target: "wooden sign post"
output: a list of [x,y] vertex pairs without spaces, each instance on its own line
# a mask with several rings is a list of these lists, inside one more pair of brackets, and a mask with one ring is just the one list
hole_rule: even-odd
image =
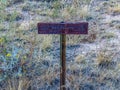
[[38,23],[38,34],[60,34],[60,58],[61,62],[60,60],[61,65],[59,66],[61,66],[60,69],[60,90],[66,90],[65,86],[66,76],[66,34],[87,34],[88,32],[88,23],[86,22],[80,22],[72,23],[68,22],[70,23],[66,23],[62,22],[64,23]]
[[66,71],[66,35],[65,34],[61,34],[60,37],[60,64],[61,62],[60,67],[60,90],[65,90],[65,85]]

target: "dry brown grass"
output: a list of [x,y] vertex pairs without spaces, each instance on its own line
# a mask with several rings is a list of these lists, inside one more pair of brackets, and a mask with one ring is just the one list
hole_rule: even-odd
[[75,62],[79,64],[80,63],[84,61],[85,60],[85,56],[83,55],[79,55],[75,57]]
[[98,51],[96,59],[97,59],[97,63],[99,64],[103,62],[109,62],[107,63],[112,62],[114,55],[115,57],[115,52],[109,51],[111,50],[106,50],[106,48],[103,49],[99,50],[101,51]]
[[5,89],[6,90],[27,90],[29,88],[31,81],[26,78],[22,78],[18,79],[10,79],[8,80],[8,84]]
[[120,6],[119,1],[117,4],[117,1],[113,1],[111,4],[111,7],[110,5],[108,9],[109,13],[113,12],[111,13],[120,13]]
[[110,8],[111,11],[115,12],[119,12],[120,14],[120,4],[116,4],[115,6]]

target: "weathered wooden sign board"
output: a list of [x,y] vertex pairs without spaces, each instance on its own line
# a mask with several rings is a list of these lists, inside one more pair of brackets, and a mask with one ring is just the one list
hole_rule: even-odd
[[60,34],[60,53],[61,59],[60,63],[61,61],[60,76],[60,90],[66,90],[65,86],[66,74],[66,34],[88,34],[88,23],[86,22],[79,22],[73,23],[69,22],[71,23],[38,23],[38,34]]
[[38,23],[38,34],[87,34],[88,32],[87,28],[88,30],[88,23],[86,22],[79,22],[77,23]]

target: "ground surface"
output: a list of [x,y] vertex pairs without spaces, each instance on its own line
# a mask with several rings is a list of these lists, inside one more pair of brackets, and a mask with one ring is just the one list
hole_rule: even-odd
[[[42,2],[38,0],[13,0],[13,2],[10,1],[6,3],[5,1],[1,0],[0,15],[0,21],[1,19],[0,28],[0,90],[30,90],[30,88],[33,90],[59,90],[60,80],[59,76],[60,58],[60,46],[59,35],[38,35],[37,32],[37,26],[36,28],[38,22],[59,22],[63,21],[67,22],[72,21],[72,22],[79,21],[87,21],[89,24],[89,35],[67,35],[67,47],[66,51],[67,53],[66,57],[67,61],[67,71],[66,86],[67,90],[120,90],[120,30],[120,0],[92,0],[91,2],[87,1],[79,6],[76,2],[80,2],[80,0],[73,1],[75,2],[71,4],[71,0],[64,2],[64,0],[61,0],[62,5],[58,2],[52,3]],[[88,4],[87,9],[85,8]]]

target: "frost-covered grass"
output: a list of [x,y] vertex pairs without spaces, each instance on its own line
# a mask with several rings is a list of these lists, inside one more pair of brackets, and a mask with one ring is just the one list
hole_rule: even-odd
[[[120,20],[119,15],[120,17],[119,10],[119,0],[86,0],[53,0],[49,2],[51,0],[42,0],[42,2],[39,0],[8,0],[1,0],[0,3],[0,90],[29,90],[31,87],[31,90],[58,90],[60,86],[60,57],[59,53],[60,47],[60,39],[59,35],[38,35],[37,30],[37,22],[62,22],[60,21],[68,22],[87,21],[89,24],[89,31],[88,35],[67,35],[67,57],[66,55],[67,60],[67,64],[66,88],[70,88],[68,89],[73,90],[119,90],[120,82],[120,73],[119,75],[120,67],[119,57],[120,51],[120,46],[119,48],[120,39],[119,24]],[[109,18],[106,16],[110,16]]]

